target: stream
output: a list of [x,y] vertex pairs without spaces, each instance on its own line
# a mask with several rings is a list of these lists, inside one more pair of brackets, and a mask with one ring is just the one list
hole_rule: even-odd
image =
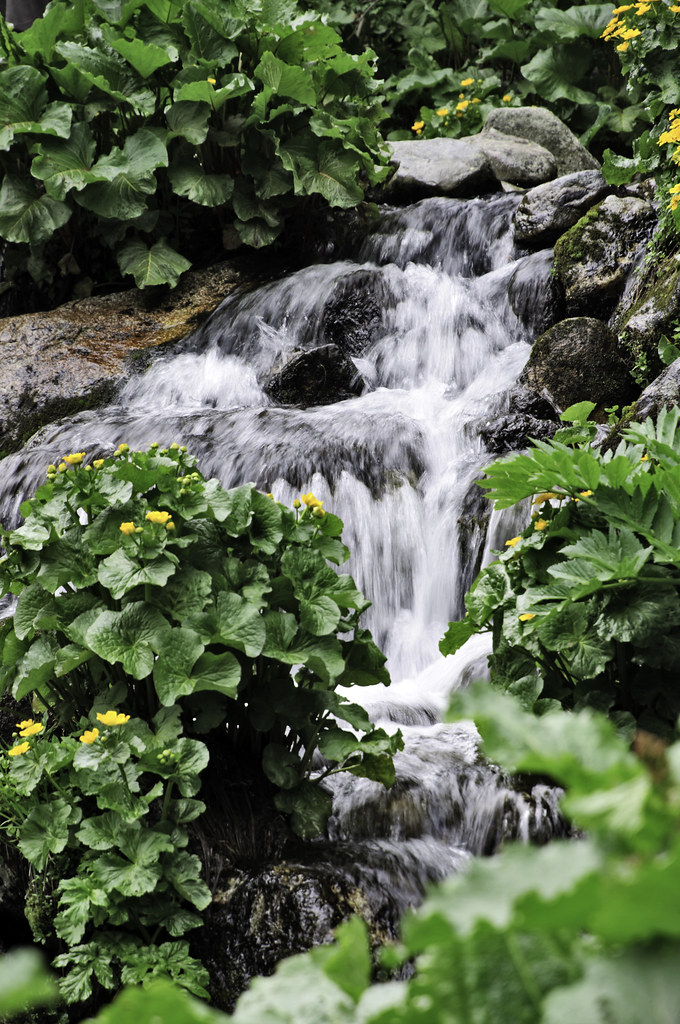
[[[86,451],[90,460],[126,441],[133,448],[186,443],[206,477],[216,475],[227,488],[250,480],[285,504],[309,489],[346,523],[343,538],[353,553],[348,568],[372,604],[366,623],[387,655],[393,684],[352,693],[386,729],[401,728],[406,746],[396,759],[397,781],[391,790],[353,776],[333,777],[334,812],[319,850],[329,850],[375,908],[389,903],[391,920],[421,899],[427,884],[463,867],[471,856],[493,853],[505,839],[545,841],[561,829],[554,791],[538,784],[528,793],[515,791],[499,771],[478,760],[476,731],[470,723],[443,723],[450,692],[485,673],[487,638],[473,638],[456,656],[443,659],[437,647],[449,621],[464,613],[463,596],[481,565],[522,525],[516,510],[490,516],[474,482],[492,458],[480,437],[479,427],[508,412],[508,392],[528,358],[533,329],[513,313],[508,289],[520,290],[525,308],[540,308],[547,254],[522,255],[514,247],[511,220],[520,196],[499,194],[487,199],[428,199],[407,208],[383,208],[378,224],[349,260],[311,266],[252,289],[233,292],[199,330],[128,383],[114,404],[43,429],[23,452],[4,459],[2,521],[16,519],[19,502],[43,480],[45,466],[68,451]],[[262,388],[266,379],[291,356],[343,338],[329,312],[354,294],[351,306],[369,322],[361,346],[347,339],[347,351],[364,383],[360,394],[331,404],[306,407],[277,407]],[[310,938],[324,938],[318,926]]]

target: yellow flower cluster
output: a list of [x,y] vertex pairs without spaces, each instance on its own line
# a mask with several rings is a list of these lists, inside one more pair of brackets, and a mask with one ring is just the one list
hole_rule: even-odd
[[120,527],[120,531],[128,537],[136,532],[136,528],[134,522],[130,521],[121,523]]
[[44,725],[39,722],[34,722],[32,718],[17,723],[17,728],[19,731],[19,735],[25,741],[7,750],[8,756],[18,756],[27,752],[30,748],[30,744],[27,737],[35,736],[44,731]]
[[629,48],[631,40],[641,35],[641,30],[636,27],[629,27],[626,20],[627,12],[634,11],[636,17],[641,17],[651,10],[653,4],[660,0],[642,0],[638,3],[622,5],[615,8],[612,13],[612,17],[600,37],[608,41],[619,39],[623,40],[616,47],[617,51],[624,52]]
[[669,193],[671,194],[670,207],[672,211],[676,209],[680,203],[680,182],[669,189]]
[[424,127],[425,122],[421,120],[422,121],[417,121],[411,126],[411,130],[415,132],[417,136],[421,134]]
[[97,713],[96,718],[102,724],[106,726],[115,726],[124,724],[129,721],[130,716],[113,710],[109,710],[104,713]]
[[311,509],[316,507],[320,508],[323,506],[323,502],[318,499],[314,496],[312,492],[307,493],[309,494],[301,494],[301,502]]
[[77,453],[72,453],[63,457],[63,462],[67,464],[72,466],[81,464],[85,456],[86,452],[75,452]]
[[91,744],[98,738],[99,734],[99,730],[95,727],[91,730],[85,730],[83,734],[79,737],[79,741],[87,745]]
[[441,107],[443,108],[439,108],[436,112],[437,116],[443,117],[447,116],[449,112],[449,108],[447,107]]
[[168,524],[172,517],[170,513],[164,510],[160,511],[153,511],[147,512],[145,518],[149,521],[156,524],[164,525]]

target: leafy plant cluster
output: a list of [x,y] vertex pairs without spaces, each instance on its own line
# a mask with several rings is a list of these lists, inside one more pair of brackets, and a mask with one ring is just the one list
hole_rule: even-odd
[[288,213],[303,204],[351,207],[362,200],[366,186],[384,179],[386,155],[378,134],[373,55],[344,53],[339,35],[314,14],[300,12],[294,0],[71,0],[56,0],[28,30],[17,34],[0,21],[0,48],[5,62],[0,74],[0,237],[11,243],[9,275],[27,271],[36,282],[49,283],[57,268],[70,279],[95,266],[100,277],[108,272],[112,253],[122,275],[132,274],[138,287],[162,284],[174,286],[193,258],[240,244],[262,248],[281,235]]
[[[343,32],[347,49],[367,45],[377,51],[381,73],[385,78],[385,107],[389,115],[390,140],[413,137],[410,126],[421,121],[441,134],[456,135],[475,132],[481,124],[479,114],[506,103],[506,94],[516,103],[546,105],[578,132],[587,146],[598,135],[603,146],[617,138],[630,142],[650,120],[637,85],[626,94],[617,57],[600,37],[611,15],[612,4],[584,3],[568,6],[553,0],[457,0],[453,2],[414,0],[404,6],[394,0],[383,0],[362,5],[355,13],[335,0],[326,0],[321,7]],[[464,112],[464,118],[458,118],[457,104],[473,97],[461,94],[460,81],[470,78],[479,85],[478,97],[487,110]],[[432,118],[432,112],[445,108],[454,113],[447,124]]]
[[36,937],[51,944],[54,933],[67,947],[54,960],[54,966],[66,972],[60,982],[60,991],[68,1003],[85,1001],[92,993],[94,981],[107,990],[161,976],[169,977],[198,995],[207,996],[207,972],[180,937],[203,922],[198,912],[209,905],[212,895],[202,878],[200,858],[186,850],[190,838],[186,826],[205,812],[205,804],[195,798],[209,754],[204,743],[183,736],[178,707],[160,710],[151,724],[111,710],[94,714],[97,724],[77,735],[46,735],[43,723],[30,719],[17,723],[18,741],[1,763],[0,804],[6,841],[16,845],[35,872],[26,909]]
[[223,1016],[162,980],[122,992],[97,1017],[98,1024],[117,1024],[158,1014],[168,1024],[205,1021],[214,1024],[316,1024],[321,1019],[347,1024],[477,1024],[564,1024],[568,1019],[596,1024],[666,1024],[680,1016],[680,983],[676,966],[680,948],[680,837],[677,812],[680,801],[680,743],[668,745],[647,734],[638,734],[634,753],[603,715],[589,708],[576,712],[552,710],[539,719],[521,709],[518,700],[479,683],[455,698],[453,717],[474,718],[483,737],[485,754],[514,771],[549,777],[566,789],[561,806],[585,836],[538,847],[515,843],[492,858],[474,860],[462,875],[453,876],[433,888],[422,906],[404,918],[402,945],[381,950],[383,975],[411,960],[416,972],[406,980],[371,984],[371,957],[364,927],[356,918],[340,927],[335,943],[283,961],[273,977],[255,979],[230,1017]]
[[[1,623],[1,682],[17,701],[30,697],[41,721],[21,721],[17,741],[5,757],[0,808],[23,855],[55,890],[59,910],[53,926],[68,948],[56,964],[73,968],[65,983],[68,996],[81,999],[93,974],[104,987],[118,983],[108,964],[120,961],[123,981],[169,970],[196,992],[204,985],[203,969],[192,963],[184,943],[171,941],[198,923],[210,896],[198,876],[199,860],[186,852],[187,826],[202,813],[198,777],[208,762],[208,751],[223,751],[250,778],[261,778],[299,836],[321,833],[331,810],[331,796],[321,783],[328,774],[344,770],[391,785],[395,775],[391,755],[402,746],[401,737],[373,727],[364,710],[337,692],[338,687],[389,682],[382,655],[359,620],[368,603],[350,578],[333,569],[349,556],[340,538],[342,525],[310,492],[289,509],[249,485],[225,491],[216,479],[205,480],[184,447],[174,444],[133,453],[124,443],[111,455],[86,462],[86,452],[72,453],[48,469],[46,482],[21,507],[24,524],[3,534],[2,589],[17,596],[15,614]],[[312,756],[318,747],[325,766],[312,777]]]
[[641,97],[653,125],[633,139],[633,158],[623,157],[609,150],[605,152],[603,171],[610,182],[620,184],[630,181],[636,173],[655,174],[665,201],[668,219],[676,232],[680,231],[680,103],[680,81],[677,74],[678,50],[680,43],[680,5],[659,0],[617,6],[603,33],[603,38],[613,45],[620,58],[627,87],[632,96]]
[[521,534],[506,541],[506,552],[481,573],[466,598],[466,619],[452,624],[440,646],[444,654],[455,652],[473,633],[488,631],[493,634],[492,683],[521,697],[523,704],[541,714],[556,705],[568,708],[595,707],[610,714],[622,726],[636,724],[662,736],[672,734],[680,709],[680,691],[677,686],[680,644],[680,409],[661,412],[657,423],[629,424],[615,450],[590,447],[597,428],[585,422],[594,405],[582,402],[562,415],[575,421],[548,442],[534,441],[528,453],[509,456],[488,467],[484,482],[500,510],[529,499],[533,502],[531,520]]

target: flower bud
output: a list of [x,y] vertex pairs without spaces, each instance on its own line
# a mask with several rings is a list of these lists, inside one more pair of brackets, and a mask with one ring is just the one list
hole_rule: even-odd
[[293,506],[296,510],[300,508],[302,503],[299,499],[295,499],[293,502]]

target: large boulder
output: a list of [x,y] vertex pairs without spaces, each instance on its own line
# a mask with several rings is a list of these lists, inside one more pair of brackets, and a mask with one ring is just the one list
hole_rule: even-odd
[[595,415],[602,414],[607,407],[629,404],[639,393],[630,375],[628,364],[621,352],[616,334],[602,321],[587,317],[565,319],[551,328],[535,342],[528,361],[520,377],[519,383],[538,395],[547,394],[553,403],[562,410],[577,401],[588,400],[596,403]]
[[573,172],[532,188],[525,195],[516,211],[514,221],[516,241],[535,247],[550,245],[562,234],[576,223],[589,209],[608,195],[612,190],[598,169]]
[[144,361],[144,353],[179,340],[199,325],[243,279],[231,265],[225,263],[212,268],[187,274],[175,290],[131,291],[70,302],[53,311],[21,315],[0,320],[0,355],[3,371],[0,381],[0,451],[14,451],[36,430],[59,417],[102,404],[112,398],[116,391]]
[[351,358],[336,345],[326,344],[302,353],[297,353],[280,368],[269,375],[262,385],[266,394],[276,405],[297,405],[305,407],[329,404],[361,394],[365,387],[365,383]]
[[552,153],[556,161],[556,174],[560,176],[583,170],[599,169],[599,163],[578,140],[566,125],[555,115],[547,109],[538,107],[508,107],[492,109],[487,118],[481,134],[489,133],[493,130],[530,140]]
[[671,408],[680,404],[680,359],[676,359],[649,385],[643,391],[626,417],[626,423],[633,421],[642,421],[648,417],[655,419],[663,408]]
[[495,177],[500,181],[523,187],[531,186],[551,180],[556,172],[556,162],[552,154],[542,146],[523,138],[492,129],[466,139],[467,144],[481,152],[488,160]]
[[391,198],[413,200],[435,195],[474,195],[493,184],[495,179],[489,160],[480,149],[470,146],[467,140],[459,139],[440,138],[429,140],[409,140],[390,143],[393,162],[397,164],[396,172],[385,187],[385,193]]
[[643,356],[650,373],[661,373],[662,367],[657,351],[660,337],[665,334],[672,335],[674,326],[680,318],[680,255],[674,254],[666,259],[655,272],[642,278],[635,288],[629,288],[612,316],[610,326],[625,340],[625,344],[632,356]]
[[639,261],[656,224],[656,214],[651,204],[643,199],[629,196],[619,197],[610,195],[594,208],[558,239],[555,245],[555,271],[564,289],[567,313],[572,316],[587,315],[607,319],[612,312],[631,272]]

